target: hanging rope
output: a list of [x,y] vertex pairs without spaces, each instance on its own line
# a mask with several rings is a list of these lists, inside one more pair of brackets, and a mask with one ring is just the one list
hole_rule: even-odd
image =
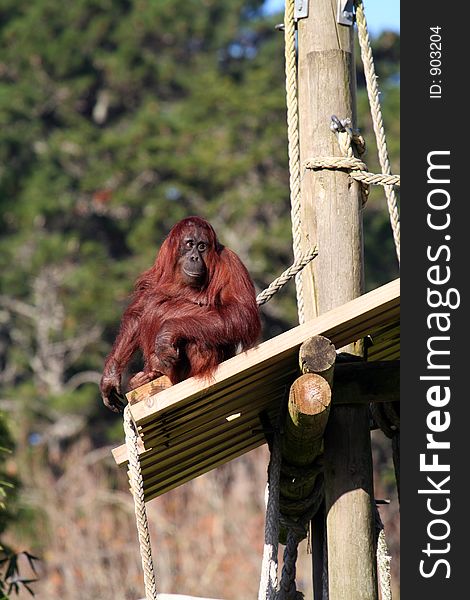
[[392,600],[391,583],[391,558],[385,536],[384,527],[376,504],[375,506],[375,517],[377,541],[377,563],[379,579],[379,584],[381,595],[381,600]]
[[281,461],[280,440],[280,435],[278,431],[274,433],[273,442],[268,470],[268,478],[266,512],[264,542],[262,565],[258,596],[258,600],[276,600],[278,584],[278,550],[279,528],[279,488]]
[[269,301],[287,282],[295,276],[318,255],[318,249],[315,247],[296,261],[267,287],[267,288],[258,294],[256,299],[259,307]]
[[[268,478],[265,525],[265,539],[258,600],[300,600],[304,597],[296,588],[296,564],[298,553],[298,545],[307,536],[308,525],[318,510],[324,498],[323,477],[320,473],[321,465],[315,462],[309,467],[315,472],[319,473],[312,491],[308,498],[301,500],[292,500],[280,497],[280,482],[282,461],[281,454],[281,437],[278,430],[275,434],[270,448],[271,452],[268,470]],[[285,549],[283,555],[283,565],[280,583],[278,585],[278,549],[279,527],[281,523],[287,531]],[[294,518],[285,515],[289,508],[301,509],[302,513]]]
[[129,405],[124,408],[124,427],[129,465],[129,475],[131,487],[134,499],[134,504],[142,564],[144,574],[145,596],[146,600],[157,600],[157,594],[156,581],[153,563],[148,522],[145,504],[143,481],[138,450],[138,438],[132,418]]
[[[308,498],[301,500],[293,500],[281,497],[279,518],[281,523],[287,528],[287,536],[285,550],[283,556],[283,565],[278,600],[295,600],[302,599],[303,595],[296,589],[296,563],[299,543],[308,536],[309,523],[315,515],[324,499],[324,493],[323,476],[319,475],[316,479],[313,491]],[[292,507],[301,507],[303,512],[294,520],[283,513],[283,509],[287,512]],[[309,468],[315,471],[320,471],[320,465],[317,460]],[[285,466],[281,463],[281,472]]]
[[[286,0],[285,4],[284,25],[285,52],[286,96],[287,112],[288,146],[290,185],[291,217],[294,259],[297,263],[301,258],[301,200],[300,153],[298,119],[298,110],[296,48],[296,32],[294,14],[294,0]],[[302,277],[299,272],[296,276],[296,287],[299,324],[305,321]]]
[[301,592],[297,591],[295,582],[296,572],[296,563],[298,555],[298,551],[299,539],[293,530],[289,530],[287,536],[286,545],[283,560],[283,566],[278,600],[303,600],[304,596]]
[[388,186],[400,186],[400,176],[392,174],[388,175],[383,173],[375,174],[367,171],[365,162],[355,157],[344,157],[332,156],[330,157],[322,157],[309,159],[305,161],[304,166],[309,169],[344,169],[352,171],[349,174],[352,178],[366,184],[370,184]]
[[[376,73],[368,29],[362,0],[355,0],[356,10],[356,20],[358,31],[358,35],[361,52],[372,119],[374,131],[376,136],[378,153],[380,165],[383,173],[387,175],[391,175],[391,168],[387,148],[381,108]],[[398,261],[400,263],[400,225],[397,198],[394,187],[387,185],[384,187],[395,245]]]
[[376,423],[387,437],[392,440],[392,453],[399,503],[400,501],[400,416],[393,402],[385,403],[373,403],[370,407],[370,411],[373,418]]

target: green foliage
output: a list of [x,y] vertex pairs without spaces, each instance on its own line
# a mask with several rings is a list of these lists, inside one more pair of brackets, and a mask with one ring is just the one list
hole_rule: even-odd
[[2,547],[1,540],[2,535],[7,527],[8,523],[12,520],[16,512],[16,503],[17,491],[16,486],[17,482],[15,477],[10,474],[7,467],[9,456],[11,455],[13,447],[13,442],[4,417],[0,412],[0,548]]
[[[0,33],[3,51],[0,66],[0,179],[0,358],[8,374],[2,381],[6,397],[20,396],[27,406],[49,406],[53,412],[74,411],[96,417],[99,403],[95,382],[136,274],[150,265],[165,234],[177,219],[198,213],[212,221],[223,242],[235,249],[246,263],[260,290],[292,262],[285,116],[283,38],[273,27],[279,17],[263,17],[261,0],[188,0],[180,4],[169,0],[78,0],[64,10],[58,0],[9,0],[2,3]],[[394,274],[393,253],[384,206],[378,191],[368,204],[366,236],[370,282],[389,280]],[[385,107],[385,121],[396,172],[398,139],[397,36],[384,34],[374,42]],[[296,311],[292,284],[265,309],[265,336],[273,335],[295,323]],[[359,114],[369,114],[360,81]],[[361,117],[361,126],[370,139],[370,121]],[[93,373],[77,384],[76,375]],[[378,167],[368,158],[370,170]]]
[[[78,0],[65,6],[57,0],[3,0],[0,11],[0,263],[0,396],[15,407],[17,430],[27,460],[34,465],[33,452],[45,458],[50,447],[63,448],[78,429],[52,427],[73,412],[95,443],[122,437],[121,422],[102,407],[96,384],[135,276],[152,263],[157,250],[170,227],[182,217],[197,213],[211,220],[222,241],[238,252],[261,290],[292,263],[292,252],[287,155],[283,36],[273,28],[280,18],[263,16],[261,0]],[[382,190],[373,190],[365,214],[366,272],[369,288],[396,276],[394,249]],[[393,171],[399,172],[398,36],[386,32],[373,41]],[[274,336],[297,322],[293,283],[264,308],[265,337]],[[8,455],[0,451],[0,537],[17,518],[17,484],[6,468]],[[18,555],[6,548],[0,566],[0,592],[5,598],[33,580],[18,574]],[[370,149],[366,159],[370,170],[378,171],[367,99],[358,62],[358,115]],[[11,438],[0,415],[0,447],[12,448]],[[33,528],[36,507],[21,520],[23,528]],[[24,554],[32,569],[36,558]]]

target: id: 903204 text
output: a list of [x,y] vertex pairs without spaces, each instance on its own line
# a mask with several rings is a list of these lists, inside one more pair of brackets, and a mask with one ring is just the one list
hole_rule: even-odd
[[442,95],[442,40],[441,31],[442,27],[438,26],[431,26],[429,29],[429,73],[430,77],[429,96],[432,99],[441,99]]

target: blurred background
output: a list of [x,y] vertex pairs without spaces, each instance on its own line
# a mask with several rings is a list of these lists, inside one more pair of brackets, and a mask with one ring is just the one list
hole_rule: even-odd
[[[292,262],[284,80],[283,35],[274,28],[282,19],[282,2],[274,0],[78,0],[65,6],[57,0],[3,0],[0,6],[0,490],[0,540],[7,562],[0,563],[1,588],[8,566],[15,568],[15,552],[28,552],[40,560],[18,556],[20,598],[30,597],[24,583],[42,600],[129,600],[142,597],[143,589],[132,502],[125,473],[118,472],[109,450],[123,440],[121,418],[104,409],[96,385],[136,275],[150,266],[165,235],[176,221],[193,213],[206,217],[214,226],[222,242],[235,250],[246,264],[260,292]],[[263,447],[148,504],[160,591],[241,600],[256,597],[262,555],[267,449]],[[399,173],[399,3],[371,0],[364,5],[370,23],[393,173]],[[364,212],[367,290],[397,277],[397,263],[382,189],[374,189]],[[398,598],[398,509],[388,442],[380,432],[373,432],[377,497],[393,500],[381,512],[393,556],[394,598]],[[293,282],[262,309],[265,340],[297,324]],[[368,141],[368,170],[379,172],[361,64],[357,57],[359,127]],[[299,562],[298,587],[308,593],[311,588],[310,556],[303,545]]]

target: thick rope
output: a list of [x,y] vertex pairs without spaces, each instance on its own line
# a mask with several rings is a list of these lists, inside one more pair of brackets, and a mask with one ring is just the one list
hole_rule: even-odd
[[329,583],[328,560],[328,548],[327,537],[326,518],[325,514],[325,522],[323,540],[323,558],[322,581],[322,596],[321,600],[329,600]]
[[267,500],[263,555],[258,600],[276,600],[278,584],[278,550],[279,528],[279,489],[281,462],[280,437],[279,432],[275,432],[273,442],[268,472]]
[[320,157],[309,159],[304,163],[305,167],[309,169],[337,169],[358,170],[360,171],[366,168],[366,164],[356,157],[325,156],[327,157]]
[[[310,522],[317,512],[324,498],[323,476],[319,476],[316,480],[314,488],[309,497],[301,501],[293,501],[289,499],[280,499],[280,521],[287,530],[287,537],[285,550],[283,556],[283,564],[278,600],[299,600],[303,598],[303,594],[296,589],[296,562],[298,554],[298,545],[304,538],[308,536],[308,528]],[[289,507],[295,507],[297,512],[299,508],[303,511],[302,514],[294,519],[287,517],[285,513]],[[320,465],[314,463],[313,468],[316,472]]]
[[364,171],[351,171],[350,176],[356,180],[368,184],[387,186],[400,186],[400,175],[375,174],[370,172]]
[[[356,0],[356,19],[358,30],[358,35],[366,82],[374,131],[376,136],[379,160],[381,166],[382,172],[387,175],[391,175],[391,168],[387,148],[379,95],[379,92],[372,51],[363,4],[362,0]],[[397,198],[394,187],[387,185],[384,187],[394,239],[398,261],[400,263],[400,225]]]
[[[268,472],[265,531],[265,541],[259,591],[258,600],[301,600],[305,597],[296,588],[296,562],[298,555],[298,544],[306,537],[309,523],[318,510],[323,500],[323,476],[317,477],[314,488],[309,498],[302,502],[294,502],[295,506],[302,510],[302,514],[294,520],[281,512],[280,483],[282,461],[280,435],[276,430],[271,448],[271,454]],[[278,548],[279,528],[280,522],[287,530],[287,538],[283,558],[283,565],[280,583],[278,585]],[[312,467],[315,471],[319,470],[319,465],[314,463]]]
[[379,534],[377,544],[377,559],[381,596],[381,600],[392,600],[391,585],[391,572],[390,568],[391,564],[391,556],[390,556],[385,536],[384,529],[382,529]]
[[392,452],[399,503],[400,501],[400,416],[396,410],[393,403],[390,402],[386,403],[372,403],[370,406],[370,411],[373,418],[376,423],[387,437],[392,440]]
[[[288,147],[290,182],[291,216],[294,260],[298,262],[301,258],[301,188],[300,165],[300,153],[298,119],[298,110],[296,48],[296,38],[294,14],[294,0],[286,0],[284,22],[285,50],[286,95],[287,113]],[[296,283],[297,303],[299,323],[305,322],[302,276],[299,272],[296,276]]]
[[298,553],[299,538],[294,531],[289,530],[287,536],[286,545],[283,557],[283,566],[278,600],[303,600],[304,596],[301,592],[297,591],[295,582],[296,576],[296,564]]
[[142,564],[144,574],[145,596],[146,600],[157,600],[157,592],[154,568],[153,564],[149,530],[145,503],[143,481],[138,450],[138,438],[132,418],[129,405],[124,408],[124,427],[129,464],[129,475],[131,487],[134,499],[134,504]]
[[375,506],[375,516],[377,540],[377,563],[379,579],[379,584],[381,595],[381,600],[392,600],[391,581],[391,558],[385,536],[384,528],[377,506]]
[[291,279],[295,276],[318,255],[318,249],[315,247],[296,261],[278,277],[264,290],[258,294],[256,299],[259,307],[269,301],[272,297],[275,294]]
[[304,164],[305,168],[314,170],[317,169],[346,169],[352,171],[348,174],[354,179],[360,181],[366,184],[400,186],[400,175],[375,174],[367,171],[365,163],[359,159],[354,157],[353,158],[345,157],[330,156],[328,157],[320,157],[307,160]]

